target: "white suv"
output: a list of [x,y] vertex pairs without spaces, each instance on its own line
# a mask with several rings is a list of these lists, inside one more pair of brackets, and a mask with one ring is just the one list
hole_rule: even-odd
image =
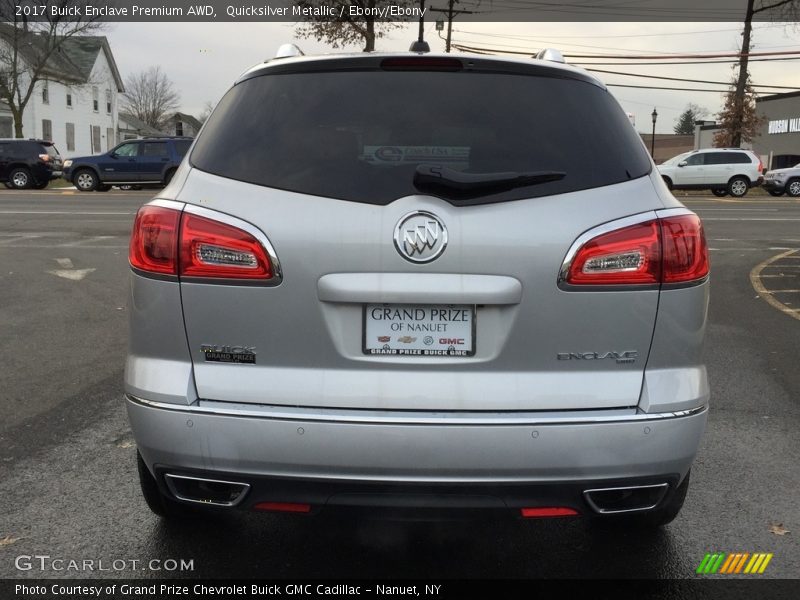
[[658,166],[659,172],[670,189],[710,189],[714,195],[721,197],[729,194],[735,197],[744,197],[750,187],[760,185],[763,180],[763,165],[759,157],[751,151],[735,148],[729,149],[713,148],[693,151],[678,155]]

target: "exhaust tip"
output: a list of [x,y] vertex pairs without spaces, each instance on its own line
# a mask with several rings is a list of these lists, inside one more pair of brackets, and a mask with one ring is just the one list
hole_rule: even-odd
[[649,485],[603,488],[589,489],[582,492],[587,503],[597,514],[615,514],[651,510],[659,504],[666,494],[669,488],[668,482]]
[[207,505],[226,507],[232,507],[237,505],[243,500],[250,488],[249,483],[235,482],[179,475],[168,473],[165,476],[165,481],[171,493],[179,500]]

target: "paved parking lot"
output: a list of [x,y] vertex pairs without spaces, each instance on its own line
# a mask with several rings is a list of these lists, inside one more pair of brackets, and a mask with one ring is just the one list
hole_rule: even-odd
[[[39,553],[69,559],[194,559],[193,572],[125,571],[106,576],[301,577],[691,577],[706,551],[775,553],[765,577],[796,577],[800,570],[800,506],[796,500],[800,482],[800,371],[797,358],[800,335],[800,200],[749,196],[742,200],[692,196],[685,203],[704,218],[712,256],[713,281],[706,357],[714,396],[709,426],[692,474],[692,484],[684,511],[675,523],[657,534],[596,532],[580,521],[412,524],[233,515],[221,521],[166,526],[150,514],[138,492],[132,440],[121,403],[127,312],[127,236],[137,207],[151,196],[148,192],[73,193],[0,191],[0,415],[0,577],[42,576],[38,571],[21,573],[14,569],[14,556]],[[44,575],[75,576],[79,573],[49,573]]]

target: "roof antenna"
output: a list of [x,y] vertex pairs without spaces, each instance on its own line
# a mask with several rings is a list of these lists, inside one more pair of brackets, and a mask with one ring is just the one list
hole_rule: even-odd
[[425,0],[420,0],[420,8],[419,29],[418,40],[412,43],[409,49],[412,52],[426,53],[430,52],[430,46],[424,39],[424,24]]

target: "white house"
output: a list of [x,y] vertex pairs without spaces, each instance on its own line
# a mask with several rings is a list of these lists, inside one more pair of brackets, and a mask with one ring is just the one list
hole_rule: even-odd
[[[52,140],[63,157],[97,154],[108,150],[117,144],[118,110],[118,96],[125,90],[106,36],[74,36],[64,41],[60,51],[48,60],[43,79],[38,82],[23,114],[23,137]],[[0,103],[0,137],[14,137],[13,118],[7,105]],[[31,42],[20,47],[23,60],[27,52],[36,52],[38,35],[31,35]],[[9,26],[3,25],[0,29],[0,44],[7,44]]]

